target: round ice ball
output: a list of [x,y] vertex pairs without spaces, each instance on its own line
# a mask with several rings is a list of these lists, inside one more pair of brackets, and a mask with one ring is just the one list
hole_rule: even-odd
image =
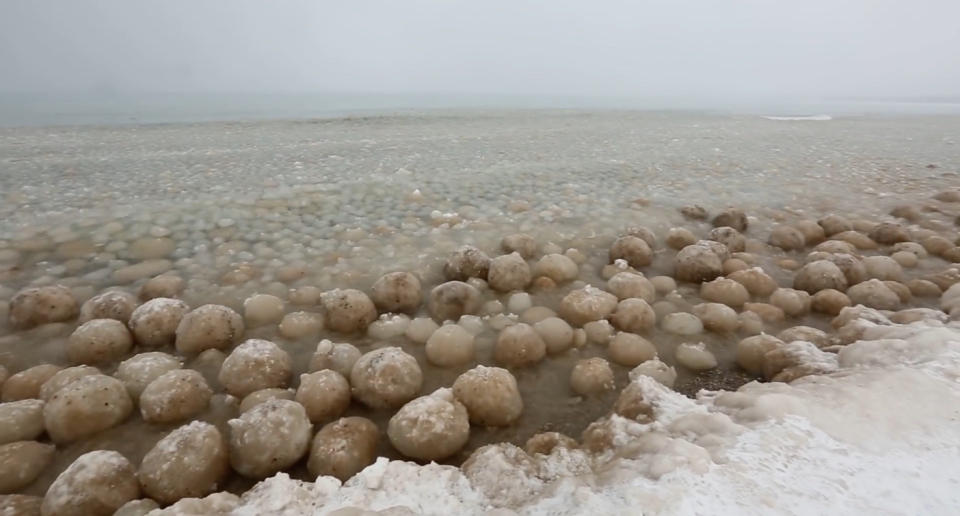
[[805,245],[815,245],[825,240],[826,236],[824,230],[815,220],[805,219],[796,222],[793,226],[800,232],[803,237]]
[[453,395],[466,407],[472,423],[484,426],[507,426],[517,420],[522,413],[524,406],[515,377],[507,370],[496,367],[489,367],[480,365],[460,375],[453,384]]
[[621,300],[617,305],[616,310],[610,317],[610,322],[617,328],[623,331],[637,333],[642,332],[646,332],[654,328],[656,321],[656,314],[650,305],[642,299],[634,298]]
[[207,349],[228,349],[240,341],[244,331],[244,322],[242,316],[227,306],[212,304],[205,304],[185,314],[181,319],[176,330],[175,344],[177,351],[183,354],[192,354],[199,353]]
[[174,343],[178,326],[182,318],[189,310],[188,305],[182,301],[170,298],[156,298],[148,301],[136,308],[131,315],[128,325],[137,343],[143,347],[156,348]]
[[662,328],[669,333],[679,335],[693,335],[702,333],[704,328],[702,323],[696,315],[684,312],[675,312],[665,316],[661,324]]
[[853,226],[851,222],[844,217],[834,214],[830,214],[818,220],[818,224],[824,229],[825,236],[829,237],[835,234],[852,230]]
[[414,398],[420,391],[423,379],[421,368],[414,357],[406,353],[397,347],[386,347],[371,351],[360,357],[354,365],[350,374],[350,381],[353,397],[369,407],[376,409],[396,408]]
[[532,307],[533,301],[531,295],[525,292],[518,292],[510,295],[507,304],[507,308],[510,313],[519,314],[523,314]]
[[480,309],[482,298],[481,292],[469,284],[459,281],[449,281],[433,288],[430,293],[428,307],[431,314],[438,321],[450,320],[455,321],[465,314],[474,314]]
[[615,328],[606,320],[599,320],[587,323],[583,327],[588,342],[596,344],[606,345],[613,337],[616,332]]
[[689,245],[680,250],[675,259],[675,276],[677,280],[696,283],[713,280],[723,273],[722,263],[723,259],[710,246],[698,244]]
[[702,371],[712,369],[718,366],[717,360],[713,353],[710,352],[703,343],[698,343],[694,344],[688,343],[682,343],[676,348],[675,357],[678,364],[688,369],[695,371]]
[[248,339],[233,350],[223,363],[217,379],[229,393],[240,398],[256,390],[273,387],[285,387],[289,380],[292,369],[292,360],[288,353],[272,342],[260,339]]
[[408,457],[425,461],[434,461],[446,458],[461,450],[469,438],[470,427],[468,413],[466,407],[455,399],[450,389],[440,389],[429,395],[420,397],[405,404],[389,421],[387,435],[392,445],[402,454]]
[[376,307],[382,312],[411,313],[416,311],[420,304],[422,296],[420,280],[414,275],[408,272],[393,272],[381,276],[373,285],[371,291],[371,298]]
[[440,327],[436,322],[429,318],[423,317],[419,317],[410,321],[405,332],[405,336],[413,342],[421,344],[425,344],[429,337]]
[[516,252],[521,255],[524,259],[530,259],[537,253],[537,244],[535,239],[531,236],[526,234],[519,233],[505,236],[501,241],[501,249],[506,253],[511,253]]
[[674,227],[667,232],[665,241],[668,247],[675,250],[679,250],[689,245],[695,244],[697,240],[696,236],[686,228]]
[[556,284],[560,284],[575,280],[579,275],[579,266],[570,257],[560,254],[554,253],[543,256],[536,264],[533,271],[533,276],[549,278]]
[[85,438],[116,425],[126,419],[132,411],[133,405],[125,386],[117,379],[103,375],[91,375],[75,380],[54,394],[44,407],[44,419],[47,432],[55,443],[64,443]]
[[701,320],[702,324],[707,330],[719,333],[729,333],[737,330],[739,326],[739,322],[737,312],[732,308],[724,304],[718,303],[701,303],[693,307],[693,313]]
[[852,305],[851,301],[845,293],[832,289],[827,289],[816,292],[811,299],[811,307],[813,311],[830,315],[837,315],[845,307]]
[[744,251],[746,243],[746,238],[738,231],[732,227],[722,226],[712,229],[708,234],[708,239],[718,242],[726,246],[730,253]]
[[748,227],[748,220],[745,214],[742,210],[734,208],[729,208],[716,215],[712,221],[713,227],[721,227],[728,226],[740,232],[746,231]]
[[544,342],[548,354],[554,354],[563,352],[569,349],[573,346],[574,334],[574,330],[567,322],[560,318],[556,317],[548,317],[533,324],[533,327]]
[[293,340],[318,336],[323,329],[324,325],[324,319],[322,314],[312,312],[300,311],[285,314],[278,326],[278,332],[282,337]]
[[91,320],[98,319],[114,319],[126,324],[130,318],[137,305],[137,301],[134,295],[124,291],[112,290],[97,295],[84,302],[80,309],[79,322],[84,323]]
[[758,267],[748,269],[734,272],[729,275],[729,279],[741,284],[747,291],[751,295],[759,297],[766,297],[771,295],[779,286],[775,280]]
[[919,264],[919,260],[916,254],[908,251],[897,251],[890,256],[896,263],[905,268],[911,268],[915,267]]
[[171,274],[163,274],[152,278],[143,284],[140,289],[138,295],[141,301],[146,301],[157,298],[175,298],[184,290],[185,282],[181,277]]
[[488,255],[475,247],[467,245],[461,247],[449,256],[444,267],[444,274],[447,279],[453,281],[465,281],[470,278],[476,277],[486,280],[490,264],[490,259]]
[[307,452],[312,432],[312,425],[303,406],[293,401],[281,399],[271,399],[254,407],[237,418],[229,421],[229,458],[233,469],[243,476],[256,479],[264,478],[293,465]]
[[877,243],[884,245],[891,245],[902,242],[906,242],[910,240],[909,234],[905,228],[899,224],[893,223],[885,222],[876,225],[869,231],[868,236]]
[[280,399],[293,400],[295,393],[294,389],[284,388],[267,388],[254,391],[243,398],[238,408],[241,414],[248,411],[254,407],[271,399]]
[[616,239],[611,246],[609,252],[609,260],[611,264],[617,260],[624,260],[632,267],[637,269],[648,265],[652,262],[653,252],[649,244],[641,238],[635,236],[625,235]]
[[649,280],[655,289],[656,293],[663,295],[673,291],[677,289],[677,283],[672,277],[666,276],[655,276]]
[[43,409],[44,401],[35,399],[25,399],[0,404],[0,421],[4,421],[0,428],[0,444],[4,444],[17,441],[29,441],[38,438],[44,431]]
[[735,308],[740,307],[750,300],[750,295],[747,289],[741,284],[734,280],[726,278],[717,278],[717,279],[701,284],[700,297],[707,301],[712,302],[721,303]]
[[656,297],[656,289],[652,282],[643,276],[639,274],[628,272],[620,272],[611,277],[607,283],[607,287],[618,299],[623,300],[629,298],[638,298],[642,299],[648,303],[653,303]]
[[895,310],[901,305],[900,297],[884,282],[876,279],[872,279],[853,286],[847,290],[847,295],[853,305],[861,304],[868,307],[881,310]]
[[350,385],[345,377],[338,372],[328,369],[300,375],[300,384],[293,399],[303,405],[311,422],[316,423],[324,423],[337,418],[349,407],[351,399]]
[[376,458],[376,450],[379,439],[379,430],[375,423],[363,417],[346,417],[330,423],[321,428],[312,441],[307,464],[307,468],[313,476],[327,475],[335,477],[344,482],[374,462]]
[[524,289],[530,282],[532,278],[530,267],[522,257],[517,253],[499,256],[490,261],[487,280],[490,287],[501,292],[507,292]]
[[171,504],[182,498],[199,498],[215,491],[230,469],[227,444],[220,432],[214,425],[197,420],[172,431],[159,441],[143,458],[138,473],[139,482],[145,494],[163,504]]
[[72,333],[68,340],[66,348],[68,360],[73,363],[88,364],[104,364],[113,362],[120,359],[129,352],[133,344],[132,336],[124,323],[114,319],[93,319],[84,323]]
[[863,259],[862,262],[869,278],[884,280],[899,281],[903,281],[903,271],[901,266],[893,258],[886,256],[868,256]]
[[279,298],[269,294],[256,294],[244,300],[244,317],[246,324],[250,327],[255,327],[279,323],[284,314],[284,302]]
[[47,323],[67,321],[77,316],[79,309],[77,301],[69,288],[62,285],[53,285],[20,290],[10,301],[8,315],[10,326],[16,329],[27,329]]
[[620,365],[629,367],[633,367],[656,357],[657,351],[654,345],[642,337],[633,333],[623,332],[619,332],[610,343],[608,349],[608,353],[612,361]]
[[785,225],[777,225],[772,230],[769,239],[769,244],[787,251],[800,250],[806,246],[806,240],[804,234],[796,228]]
[[141,394],[148,384],[161,375],[165,373],[182,367],[181,361],[174,356],[161,352],[148,352],[138,354],[120,363],[115,375],[125,386],[129,394],[134,401],[139,400]]
[[602,358],[595,357],[593,358],[579,360],[575,365],[570,376],[570,385],[574,392],[582,396],[588,396],[598,394],[615,388],[614,374],[612,369],[607,361]]
[[677,373],[675,369],[658,359],[654,358],[646,361],[635,367],[629,372],[628,376],[631,382],[635,381],[639,376],[647,376],[654,379],[659,383],[669,388],[673,388],[677,378]]
[[39,398],[45,401],[47,401],[58,391],[77,380],[84,377],[94,375],[100,375],[101,371],[95,367],[82,365],[65,368],[57,372],[41,385],[39,392]]
[[493,358],[498,363],[510,367],[523,367],[535,364],[542,360],[546,353],[546,345],[540,336],[533,327],[525,323],[520,323],[504,328],[500,333],[494,347]]
[[770,296],[770,303],[775,306],[783,310],[786,315],[794,317],[802,315],[809,312],[811,304],[811,296],[805,291],[786,288],[779,288]]
[[426,343],[425,350],[426,357],[431,363],[440,367],[453,367],[473,362],[475,355],[474,336],[458,324],[448,324],[437,329],[429,338]]
[[759,375],[763,373],[765,361],[765,354],[784,345],[784,343],[775,337],[767,334],[761,334],[741,340],[737,346],[736,353],[736,361],[743,369],[752,374]]
[[845,290],[847,286],[847,282],[846,277],[837,265],[830,261],[826,260],[816,260],[804,265],[797,274],[794,279],[794,288],[805,291],[811,294],[828,289]]
[[189,369],[175,369],[162,374],[147,385],[140,396],[139,403],[141,414],[145,421],[153,423],[171,423],[189,419],[201,413],[207,408],[213,393],[200,373]]
[[45,494],[41,509],[42,515],[73,516],[109,516],[126,503],[139,497],[140,490],[134,466],[122,455],[115,451],[97,450],[81,455],[55,479]]
[[589,286],[569,292],[561,301],[560,312],[564,319],[576,326],[581,326],[589,322],[604,319],[617,309],[618,298],[612,294],[593,287]]
[[316,350],[312,356],[309,366],[310,373],[326,369],[330,369],[335,371],[346,377],[350,375],[353,367],[362,354],[358,348],[348,343],[334,343],[327,339],[323,339],[317,346]]
[[[30,485],[50,464],[53,460],[56,446],[35,441],[19,441],[0,445],[0,493],[14,493]],[[0,503],[0,512],[4,509]]]

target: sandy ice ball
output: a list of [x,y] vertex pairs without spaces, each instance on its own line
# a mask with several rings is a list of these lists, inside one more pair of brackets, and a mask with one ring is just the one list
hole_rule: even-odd
[[337,418],[348,408],[351,400],[350,385],[346,378],[338,372],[328,369],[301,375],[299,385],[294,400],[303,405],[311,422],[316,423],[324,423]]
[[264,478],[293,465],[307,452],[312,432],[312,425],[302,405],[293,401],[281,399],[272,399],[256,406],[238,417],[229,421],[229,452],[230,462],[234,470],[244,476],[255,479]]
[[222,305],[208,304],[199,307],[185,314],[181,319],[176,330],[175,345],[178,352],[186,354],[199,353],[207,349],[228,349],[240,341],[244,331],[244,324],[242,316],[230,308]]
[[584,396],[589,396],[610,390],[615,387],[614,374],[608,362],[601,358],[595,357],[578,361],[575,365],[570,376],[570,384],[573,391],[578,394]]
[[393,408],[399,407],[419,394],[423,380],[422,371],[415,358],[396,347],[385,347],[368,352],[359,358],[353,367],[350,376],[353,397],[362,403],[374,409]]
[[129,321],[128,325],[136,341],[140,346],[153,348],[160,347],[174,343],[178,326],[182,318],[189,310],[188,305],[182,301],[170,298],[155,298],[144,303],[134,310]]
[[12,327],[18,329],[26,329],[48,323],[66,321],[78,316],[79,306],[70,289],[62,285],[55,285],[41,287],[24,289],[17,293],[10,301],[8,316],[9,322]]
[[420,281],[416,276],[408,272],[393,272],[381,276],[373,285],[371,291],[371,298],[376,307],[382,312],[411,313],[415,312],[420,305],[422,294]]
[[140,490],[134,466],[122,455],[116,451],[98,450],[81,455],[64,471],[54,481],[45,494],[41,509],[42,515],[71,516],[109,516],[126,503],[139,497]]
[[468,363],[474,360],[475,353],[474,348],[474,336],[460,325],[456,324],[448,324],[437,329],[428,339],[425,346],[425,354],[431,363],[440,367],[453,367]]
[[140,484],[146,495],[164,504],[173,503],[182,498],[195,497],[202,497],[214,491],[229,471],[228,447],[224,438],[215,426],[204,422],[194,421],[172,431],[159,441],[143,458],[138,473]]
[[132,399],[136,402],[148,384],[161,375],[172,370],[179,369],[182,365],[179,359],[166,353],[158,352],[148,352],[136,355],[122,362],[118,367],[115,376],[124,383]]
[[472,423],[484,426],[506,426],[517,420],[522,413],[524,406],[515,377],[506,369],[481,365],[461,374],[453,384],[453,393],[459,401],[465,405]]
[[307,468],[313,476],[327,475],[335,477],[344,482],[375,461],[377,444],[379,440],[379,430],[375,423],[363,417],[346,417],[330,423],[321,428],[312,441],[307,464]]
[[288,353],[272,342],[260,339],[250,339],[237,346],[223,362],[218,378],[228,393],[240,398],[256,390],[273,387],[285,387],[289,381],[292,369],[292,360]]
[[469,439],[470,425],[466,407],[456,399],[450,389],[441,389],[429,395],[414,399],[403,406],[389,421],[387,434],[392,445],[405,456],[426,461],[432,461],[444,459],[460,451]]
[[610,343],[608,349],[608,353],[612,361],[618,364],[629,367],[633,367],[656,357],[657,351],[654,345],[642,337],[633,333],[619,332]]
[[139,403],[142,416],[145,421],[156,423],[171,423],[189,419],[201,413],[207,408],[213,393],[206,381],[199,372],[188,369],[175,369],[161,375],[148,384],[140,396]]
[[68,360],[73,363],[90,364],[104,364],[113,362],[125,356],[130,350],[133,344],[132,336],[124,323],[114,319],[93,319],[84,323],[73,332],[68,340],[66,348]]
[[474,314],[480,309],[482,298],[481,292],[469,284],[459,281],[449,281],[432,288],[429,297],[429,311],[437,321],[451,320],[455,321],[465,314]]
[[132,410],[133,404],[123,383],[116,379],[105,375],[89,375],[72,382],[54,394],[44,407],[44,421],[48,433],[54,442],[63,443],[85,438],[120,423],[128,417]]
[[317,346],[316,350],[312,356],[309,366],[310,372],[319,371],[325,369],[330,369],[338,372],[345,377],[348,377],[351,373],[353,366],[362,355],[359,349],[348,343],[335,343],[324,338]]
[[493,357],[497,363],[510,367],[523,367],[535,364],[542,360],[546,353],[546,345],[533,327],[525,323],[519,323],[502,329],[494,346]]
[[122,322],[126,324],[137,305],[136,297],[128,292],[116,290],[112,290],[97,295],[84,302],[80,309],[79,321],[82,323],[95,319],[114,319]]

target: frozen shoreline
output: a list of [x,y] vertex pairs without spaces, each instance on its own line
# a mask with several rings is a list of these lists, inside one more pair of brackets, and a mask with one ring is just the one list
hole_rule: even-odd
[[314,484],[299,482],[282,473],[257,485],[243,496],[234,514],[322,514],[349,507],[395,514],[480,514],[499,508],[526,514],[633,513],[641,509],[650,514],[820,514],[824,512],[888,514],[952,514],[960,502],[956,487],[960,480],[960,386],[960,325],[927,320],[907,325],[868,325],[867,339],[847,346],[839,353],[840,370],[829,375],[804,377],[791,384],[751,383],[734,393],[703,393],[695,402],[643,378],[639,380],[654,401],[656,422],[646,425],[616,417],[615,449],[597,456],[561,448],[548,457],[539,455],[532,461],[515,461],[512,445],[494,445],[481,452],[482,469],[467,467],[466,474],[450,466],[426,465],[381,459],[341,487],[337,480],[324,476]]

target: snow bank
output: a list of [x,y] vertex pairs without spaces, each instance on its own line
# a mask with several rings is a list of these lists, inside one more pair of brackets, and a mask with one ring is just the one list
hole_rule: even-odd
[[[353,514],[382,511],[391,514],[513,514],[809,514],[954,514],[960,503],[960,324],[927,320],[906,325],[866,322],[865,338],[840,349],[829,374],[802,377],[790,383],[750,383],[735,392],[701,392],[697,400],[688,399],[643,376],[635,379],[654,410],[655,422],[643,424],[613,415],[594,423],[585,433],[580,449],[555,448],[551,455],[530,456],[510,444],[482,447],[460,468],[380,459],[343,485],[331,477],[322,477],[315,483],[299,482],[282,473],[262,482],[242,496],[234,515],[283,514]],[[823,354],[804,346],[813,361],[823,360]]]

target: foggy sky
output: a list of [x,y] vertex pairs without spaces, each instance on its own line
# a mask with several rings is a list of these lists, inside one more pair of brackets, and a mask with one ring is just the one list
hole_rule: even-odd
[[960,0],[761,0],[509,1],[402,0],[268,1],[1,0],[0,5],[0,92],[109,93],[171,92],[317,92],[524,94],[722,99],[758,97],[891,96],[960,96]]

